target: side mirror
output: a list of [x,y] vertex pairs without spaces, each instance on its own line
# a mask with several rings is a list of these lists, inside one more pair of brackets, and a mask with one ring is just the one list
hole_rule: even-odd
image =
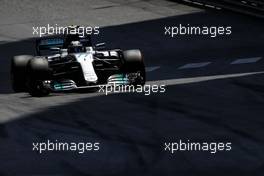
[[95,48],[99,50],[101,49],[105,49],[105,47],[106,43],[99,43],[95,45]]

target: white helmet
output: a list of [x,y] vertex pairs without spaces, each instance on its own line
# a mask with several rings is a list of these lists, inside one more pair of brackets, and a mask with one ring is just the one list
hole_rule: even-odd
[[72,41],[71,44],[71,46],[81,46],[83,45],[79,42],[81,41]]

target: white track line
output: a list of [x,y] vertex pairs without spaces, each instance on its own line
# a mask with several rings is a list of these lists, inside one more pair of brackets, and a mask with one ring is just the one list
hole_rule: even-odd
[[154,66],[152,67],[146,67],[146,72],[151,72],[156,70],[160,68],[160,66]]
[[203,62],[199,63],[190,63],[182,66],[177,69],[186,69],[195,68],[199,68],[204,67],[212,63],[210,62]]
[[227,79],[239,77],[249,76],[253,75],[264,74],[264,71],[259,71],[261,72],[249,72],[245,73],[229,74],[218,75],[204,76],[195,77],[185,78],[172,79],[164,80],[149,81],[145,84],[150,85],[163,85],[170,86],[174,85],[189,84],[193,83],[209,81],[214,80]]
[[250,58],[238,59],[236,60],[231,63],[232,65],[235,64],[243,64],[254,63],[260,60],[261,59],[263,58],[259,57],[252,57],[254,58]]

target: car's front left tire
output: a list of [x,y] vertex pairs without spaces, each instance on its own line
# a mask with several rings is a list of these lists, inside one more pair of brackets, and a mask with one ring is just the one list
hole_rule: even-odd
[[[129,50],[123,51],[123,71],[129,75],[133,76],[131,77],[136,77],[132,84],[135,85],[144,85],[146,81],[146,74],[144,61],[143,56],[140,50],[134,49],[136,50]],[[136,76],[133,75],[137,74],[136,75]]]
[[14,56],[11,61],[11,80],[12,88],[14,91],[15,92],[21,92],[26,91],[26,79],[27,69],[27,65],[29,61],[29,60],[33,58],[33,56],[29,55],[21,55],[19,56]]

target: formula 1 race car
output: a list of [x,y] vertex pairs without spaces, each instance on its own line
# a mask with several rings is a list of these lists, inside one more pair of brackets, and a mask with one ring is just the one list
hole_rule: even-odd
[[77,34],[66,34],[61,36],[51,36],[38,39],[37,38],[36,45],[37,56],[25,55],[15,56],[11,62],[11,79],[13,90],[16,92],[29,92],[30,95],[35,96],[45,96],[52,92],[62,91],[95,87],[101,85],[109,85],[113,84],[124,85],[144,85],[146,80],[145,68],[142,54],[140,50],[131,50],[123,51],[120,49],[104,50],[104,43],[94,45],[92,44],[90,35],[81,36]]

